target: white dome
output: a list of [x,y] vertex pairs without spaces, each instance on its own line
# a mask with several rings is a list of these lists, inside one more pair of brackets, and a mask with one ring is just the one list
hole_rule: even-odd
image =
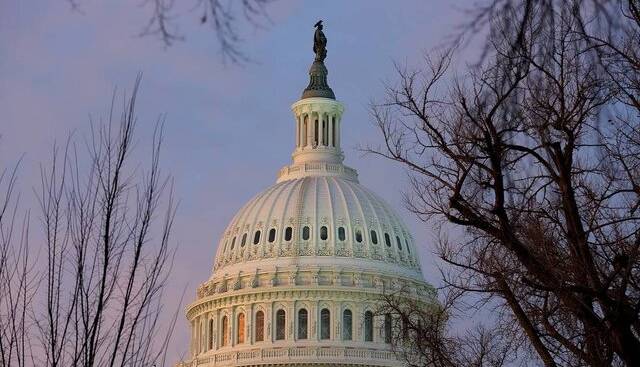
[[404,364],[397,359],[389,343],[393,315],[375,315],[380,295],[406,289],[402,294],[418,302],[432,303],[435,290],[423,280],[413,240],[407,228],[387,203],[359,183],[356,171],[343,165],[340,132],[343,104],[331,98],[309,96],[334,96],[326,82],[326,68],[317,59],[310,71],[310,83],[301,99],[292,106],[295,117],[295,145],[292,164],[279,170],[277,183],[257,195],[239,210],[228,225],[219,242],[211,277],[197,288],[197,299],[187,307],[187,318],[192,326],[190,359],[179,366],[376,366],[399,367]]
[[253,198],[232,219],[219,243],[214,265],[213,279],[241,271],[253,273],[257,269],[274,268],[278,266],[329,264],[382,271],[422,280],[412,240],[406,227],[390,207],[381,198],[352,179],[336,176],[309,176],[277,183]]

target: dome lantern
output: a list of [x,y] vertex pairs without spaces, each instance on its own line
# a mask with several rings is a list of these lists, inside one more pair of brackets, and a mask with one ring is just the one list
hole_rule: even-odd
[[357,181],[357,174],[355,170],[343,165],[344,155],[341,148],[341,124],[344,105],[335,99],[335,95],[327,83],[327,70],[324,64],[324,60],[326,56],[326,38],[322,30],[322,20],[316,23],[313,51],[317,54],[310,70],[310,80],[309,84],[302,94],[302,98],[293,104],[291,108],[295,119],[295,148],[292,155],[293,163],[281,169],[278,175],[278,182],[309,176],[341,176],[351,180]]

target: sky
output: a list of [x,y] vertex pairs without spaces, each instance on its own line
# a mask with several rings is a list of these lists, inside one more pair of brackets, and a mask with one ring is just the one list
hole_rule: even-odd
[[[174,180],[179,206],[173,233],[173,244],[179,246],[167,292],[167,309],[181,308],[169,354],[169,362],[174,362],[188,350],[189,333],[182,309],[195,298],[195,287],[210,276],[219,236],[238,209],[255,194],[275,183],[276,172],[289,162],[294,143],[294,120],[289,106],[299,98],[308,81],[307,71],[314,57],[312,50],[313,24],[323,18],[327,38],[329,82],[338,99],[346,105],[341,135],[347,164],[359,170],[360,182],[387,200],[407,223],[420,247],[420,257],[426,281],[439,285],[438,263],[433,254],[434,229],[418,220],[402,206],[402,190],[409,188],[406,172],[399,166],[375,156],[363,155],[357,147],[382,143],[368,110],[370,102],[383,99],[385,83],[395,82],[394,63],[419,65],[424,55],[447,42],[462,22],[464,14],[448,1],[301,1],[277,0],[266,9],[271,20],[259,29],[241,22],[242,48],[252,61],[240,66],[223,62],[212,29],[197,24],[198,16],[187,11],[179,12],[177,22],[186,39],[169,47],[152,37],[138,36],[152,11],[139,0],[78,0],[80,10],[73,10],[65,0],[0,0],[0,163],[3,167],[23,157],[19,186],[26,205],[34,205],[32,189],[39,185],[39,164],[47,162],[54,142],[64,141],[69,133],[89,134],[89,116],[100,116],[108,109],[114,89],[129,92],[138,72],[144,73],[138,101],[138,148],[148,148],[153,127],[160,114],[167,116],[161,166]],[[184,287],[188,287],[183,305],[177,304]]]

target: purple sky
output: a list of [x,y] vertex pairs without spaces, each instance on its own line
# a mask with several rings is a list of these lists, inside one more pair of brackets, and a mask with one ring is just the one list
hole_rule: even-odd
[[[307,71],[313,59],[312,46],[313,23],[323,18],[327,37],[329,81],[338,99],[346,105],[342,131],[347,164],[359,170],[361,182],[385,198],[403,217],[421,246],[421,259],[426,280],[437,285],[439,277],[432,254],[433,230],[418,221],[401,206],[401,190],[407,187],[406,175],[398,166],[373,156],[362,156],[356,146],[381,142],[367,111],[369,101],[383,97],[383,81],[394,81],[394,61],[417,64],[425,52],[443,43],[462,21],[462,14],[445,2],[406,1],[398,2],[366,1],[277,1],[268,8],[273,24],[264,29],[244,28],[244,50],[256,61],[242,67],[223,65],[215,39],[208,26],[198,26],[196,14],[184,13],[179,24],[187,39],[168,48],[152,37],[137,37],[151,10],[140,6],[141,1],[80,1],[82,13],[73,12],[65,0],[0,1],[0,151],[0,164],[6,165],[25,153],[20,178],[22,194],[26,198],[38,184],[38,163],[47,161],[53,141],[63,141],[70,131],[88,134],[89,116],[106,112],[114,87],[129,90],[138,71],[144,72],[138,107],[140,150],[147,148],[151,128],[159,114],[167,113],[166,134],[162,161],[164,170],[175,176],[175,191],[180,203],[173,239],[179,246],[166,305],[173,311],[184,286],[188,284],[187,303],[194,299],[196,285],[209,277],[218,238],[237,209],[257,193],[275,182],[276,171],[289,162],[294,140],[294,122],[290,109],[308,82]],[[171,363],[187,350],[188,336],[187,323],[181,313],[168,357]],[[33,205],[30,197],[24,202]]]

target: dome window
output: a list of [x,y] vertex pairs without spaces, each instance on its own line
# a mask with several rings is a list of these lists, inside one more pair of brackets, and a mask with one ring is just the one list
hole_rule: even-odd
[[320,229],[320,239],[324,241],[326,241],[328,237],[328,230],[326,226],[322,226]]
[[384,337],[385,343],[390,344],[392,340],[392,319],[390,314],[385,314],[384,319]]
[[298,329],[297,331],[298,339],[307,339],[308,335],[308,311],[305,309],[300,309],[298,312]]
[[260,242],[261,232],[259,229],[258,231],[256,231],[254,235],[253,244],[256,245]]
[[321,310],[320,324],[320,338],[321,340],[325,340],[330,339],[330,333],[331,329],[330,324],[330,311],[326,308]]
[[390,237],[388,233],[384,233],[385,243],[387,247],[391,247],[391,242]]
[[398,250],[402,250],[402,247],[401,242],[399,236],[396,236],[396,242]]
[[241,247],[244,247],[246,245],[247,233],[244,233],[241,241]]
[[302,239],[306,241],[307,240],[309,240],[310,236],[310,230],[309,226],[304,226],[303,229],[302,235]]
[[235,235],[232,240],[230,249],[233,250],[235,246],[236,239]]
[[292,227],[287,227],[285,230],[285,241],[291,241],[292,237]]
[[411,253],[410,248],[408,242],[408,241],[405,237],[405,245],[409,254]]
[[255,322],[255,336],[256,342],[259,342],[264,341],[264,315],[263,311],[259,311],[256,313]]
[[276,234],[276,230],[275,228],[271,228],[268,235],[268,242],[271,243],[275,241]]
[[240,313],[237,317],[237,338],[236,340],[237,344],[241,344],[245,342],[245,315],[244,313]]
[[378,244],[378,240],[377,233],[375,230],[370,230],[371,240],[374,245]]
[[343,321],[342,336],[342,340],[349,341],[347,340],[352,340],[352,311],[348,309],[347,309],[343,311]]
[[340,241],[345,241],[346,237],[345,228],[343,227],[339,227],[338,230],[338,237]]
[[286,315],[284,310],[282,309],[281,309],[277,311],[276,316],[276,335],[275,339],[278,340],[284,340],[285,338]]
[[367,342],[373,342],[373,314],[370,310],[365,312],[364,323],[364,341]]
[[356,242],[361,243],[363,240],[363,238],[361,230],[357,229],[355,233],[355,238]]

